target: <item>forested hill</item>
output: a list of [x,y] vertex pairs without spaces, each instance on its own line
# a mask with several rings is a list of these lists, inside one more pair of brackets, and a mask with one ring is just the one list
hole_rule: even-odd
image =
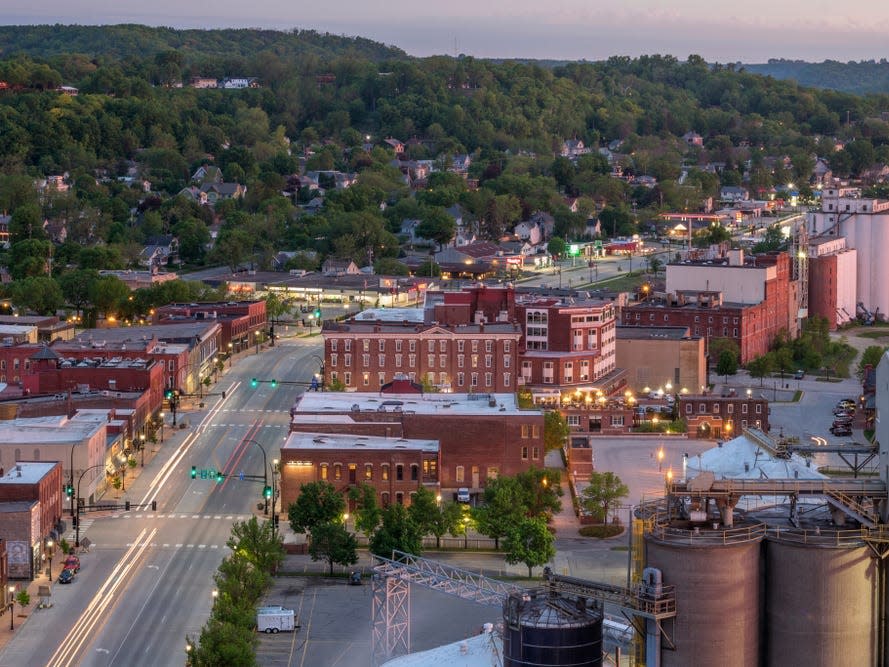
[[36,58],[44,58],[65,54],[75,53],[94,57],[101,56],[113,59],[144,58],[166,51],[177,50],[187,59],[192,61],[204,58],[247,58],[266,51],[275,53],[279,58],[286,59],[312,54],[323,60],[338,57],[351,57],[374,61],[396,59],[407,57],[403,50],[359,37],[347,37],[307,30],[280,31],[276,30],[243,29],[185,30],[129,24],[108,26],[52,25],[17,26],[0,26],[0,57],[7,58],[20,54]]
[[886,59],[846,63],[830,60],[826,60],[820,63],[813,63],[796,60],[770,59],[767,63],[742,65],[747,71],[772,77],[783,80],[793,80],[804,86],[828,89],[858,94],[889,93],[889,63]]

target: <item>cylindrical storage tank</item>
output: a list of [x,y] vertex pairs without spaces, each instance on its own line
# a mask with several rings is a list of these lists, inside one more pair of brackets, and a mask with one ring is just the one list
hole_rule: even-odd
[[[741,524],[729,529],[682,529],[663,525],[654,527],[645,537],[646,567],[661,569],[664,587],[675,587],[676,616],[672,624],[672,638],[676,650],[669,650],[666,641],[661,642],[661,664],[665,667],[758,667],[760,658],[760,544],[765,531],[762,524]],[[667,619],[663,624],[669,632],[672,623]],[[658,664],[649,657],[648,664]]]
[[765,549],[765,621],[766,666],[802,665],[810,667],[845,665],[878,665],[879,587],[878,565],[872,553],[855,531],[783,531],[769,533]]
[[540,591],[521,594],[513,594],[504,602],[503,667],[602,667],[602,631],[603,613],[597,609],[588,608],[584,602]]

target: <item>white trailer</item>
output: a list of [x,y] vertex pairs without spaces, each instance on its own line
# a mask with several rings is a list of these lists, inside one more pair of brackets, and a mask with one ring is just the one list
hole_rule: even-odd
[[290,609],[286,609],[280,606],[272,606],[270,607],[262,607],[257,610],[257,630],[263,632],[272,634],[284,631],[293,631],[296,627],[294,610]]

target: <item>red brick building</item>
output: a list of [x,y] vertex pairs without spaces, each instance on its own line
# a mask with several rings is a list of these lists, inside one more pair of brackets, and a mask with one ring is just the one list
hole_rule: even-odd
[[347,391],[377,391],[400,375],[436,387],[443,392],[515,392],[517,372],[516,368],[521,331],[517,324],[477,324],[455,325],[418,324],[407,321],[401,323],[361,321],[354,319],[343,323],[325,320],[322,332],[324,337],[325,383],[337,382],[343,384]]
[[7,542],[10,573],[10,578],[31,578],[39,570],[46,547],[46,540],[53,535],[62,514],[62,465],[58,462],[19,461],[0,478],[0,530]]
[[[657,298],[649,299],[623,310],[621,325],[652,327],[677,326],[688,327],[692,335],[706,337],[708,354],[711,341],[716,338],[734,339],[740,350],[740,363],[744,364],[768,351],[776,335],[783,330],[794,338],[797,332],[796,281],[791,281],[791,264],[787,253],[771,253],[745,259],[741,255],[716,262],[686,262],[668,266],[667,294]],[[672,290],[671,285],[681,288]]]
[[746,394],[725,397],[709,395],[688,395],[679,397],[679,416],[687,421],[688,427],[688,436],[700,438],[728,438],[737,435],[745,428],[756,428],[766,433],[770,432],[769,415],[770,411],[768,401],[764,398]]
[[354,505],[348,498],[348,490],[367,483],[376,490],[378,501],[385,507],[392,503],[410,505],[413,495],[422,485],[436,495],[439,491],[439,445],[437,440],[422,440],[359,435],[292,432],[281,449],[281,490],[282,508],[286,508],[297,499],[303,484],[320,481],[329,482],[347,497],[350,511],[354,511]]
[[467,487],[476,495],[482,492],[487,480],[502,475],[514,475],[533,466],[543,467],[545,448],[543,437],[544,417],[541,411],[517,409],[514,394],[454,394],[306,392],[292,408],[291,432],[299,432],[361,435],[438,441],[440,456],[439,480],[443,494],[455,492],[458,488]]
[[[169,304],[158,308],[154,311],[153,324],[177,324],[185,322],[218,322],[221,326],[221,334],[219,342],[219,353],[238,352],[267,339],[270,331],[266,310],[266,302],[262,300],[251,300],[247,301],[186,303]],[[230,349],[228,343],[233,343]]]

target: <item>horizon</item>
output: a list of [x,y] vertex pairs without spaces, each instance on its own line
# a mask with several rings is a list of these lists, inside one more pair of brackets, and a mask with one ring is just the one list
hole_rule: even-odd
[[889,8],[870,7],[861,0],[850,0],[843,15],[830,14],[825,0],[785,0],[776,8],[764,0],[748,0],[743,17],[731,14],[732,9],[714,9],[704,0],[682,0],[682,8],[663,8],[657,0],[638,0],[630,11],[613,0],[600,0],[591,7],[582,0],[557,0],[545,9],[520,0],[493,0],[485,15],[469,0],[452,0],[446,11],[435,7],[417,8],[401,0],[393,0],[381,8],[350,0],[339,3],[336,9],[316,8],[310,20],[303,15],[296,19],[294,9],[278,0],[260,0],[251,7],[251,16],[244,16],[242,6],[229,0],[219,0],[210,17],[167,0],[157,0],[150,11],[118,8],[109,11],[102,0],[81,0],[79,10],[52,0],[39,6],[20,5],[11,7],[0,20],[5,26],[62,25],[104,26],[130,24],[181,29],[271,29],[285,31],[300,29],[368,39],[402,49],[411,56],[464,55],[487,59],[580,60],[599,61],[613,56],[670,55],[682,60],[695,53],[709,62],[760,64],[772,59],[803,60],[808,62],[839,61],[879,61],[888,56],[884,38],[889,29]]

